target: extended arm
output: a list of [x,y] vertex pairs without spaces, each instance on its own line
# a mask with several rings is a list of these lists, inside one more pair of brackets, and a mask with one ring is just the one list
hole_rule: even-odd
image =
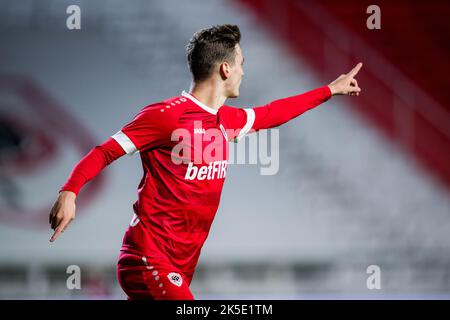
[[345,95],[358,96],[362,90],[358,86],[357,80],[354,77],[362,67],[362,63],[358,63],[349,73],[343,74],[328,85],[298,95],[276,100],[262,106],[250,108],[238,108],[223,106],[219,111],[221,116],[226,124],[228,129],[232,129],[232,134],[229,135],[230,141],[238,142],[249,132],[275,127],[281,125],[328,100],[332,95]]
[[308,92],[290,97],[276,100],[269,103],[263,106],[253,108],[254,116],[254,122],[252,126],[253,130],[267,129],[281,125],[326,101],[330,98],[332,94],[328,85],[320,88],[312,90]]
[[362,67],[362,63],[358,63],[348,74],[343,74],[334,81],[328,85],[302,94],[282,99],[276,100],[264,106],[253,108],[254,114],[254,121],[252,128],[255,130],[265,129],[278,126],[294,118],[328,100],[333,95],[340,95],[345,94],[358,96],[361,90],[358,86],[357,81],[354,77]]

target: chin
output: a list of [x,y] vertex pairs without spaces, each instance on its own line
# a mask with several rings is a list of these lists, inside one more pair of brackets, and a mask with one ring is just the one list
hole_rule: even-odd
[[229,96],[229,98],[237,98],[239,95],[239,91],[235,92],[232,92]]

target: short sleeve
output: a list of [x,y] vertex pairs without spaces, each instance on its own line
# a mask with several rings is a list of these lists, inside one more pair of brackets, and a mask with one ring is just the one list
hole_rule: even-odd
[[122,129],[112,136],[113,139],[117,141],[127,154],[132,154],[154,148],[160,146],[169,140],[171,132],[175,124],[174,111],[164,108],[164,105],[158,104],[154,104],[144,108],[136,115],[132,121],[125,125]]
[[224,126],[228,136],[229,140],[233,142],[238,142],[251,130],[255,120],[255,111],[251,108],[241,108],[226,106],[222,106],[219,110],[219,114],[221,122]]

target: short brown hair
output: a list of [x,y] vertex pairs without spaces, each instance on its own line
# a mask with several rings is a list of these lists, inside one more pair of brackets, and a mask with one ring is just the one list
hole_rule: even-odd
[[224,24],[226,25],[217,25],[197,31],[190,40],[186,47],[187,53],[187,59],[190,70],[193,76],[194,81],[198,81],[203,80],[210,76],[215,65],[218,63],[226,62],[233,63],[236,54],[235,49],[236,45],[240,43],[241,35],[238,25]]

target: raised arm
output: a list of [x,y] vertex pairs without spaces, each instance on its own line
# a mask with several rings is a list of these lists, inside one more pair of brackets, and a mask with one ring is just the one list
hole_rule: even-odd
[[362,66],[362,63],[358,63],[349,73],[340,76],[334,81],[328,85],[320,88],[309,91],[305,93],[282,99],[276,100],[266,105],[253,108],[254,114],[254,122],[251,129],[257,130],[270,128],[278,126],[292,119],[317,106],[328,100],[333,95],[359,95],[361,89],[358,87],[357,80],[354,78]]
[[328,100],[332,95],[330,88],[325,86],[320,88],[312,90],[302,94],[276,100],[262,106],[252,108],[254,115],[254,122],[251,128],[256,131],[263,129],[267,129],[281,125]]
[[240,141],[248,132],[275,127],[281,125],[328,100],[332,95],[347,95],[358,96],[361,91],[355,78],[356,75],[363,65],[359,62],[349,73],[343,74],[328,85],[298,95],[276,100],[262,106],[250,108],[237,108],[224,106],[219,109],[219,113],[227,129],[233,133],[229,135],[230,140],[236,142]]

